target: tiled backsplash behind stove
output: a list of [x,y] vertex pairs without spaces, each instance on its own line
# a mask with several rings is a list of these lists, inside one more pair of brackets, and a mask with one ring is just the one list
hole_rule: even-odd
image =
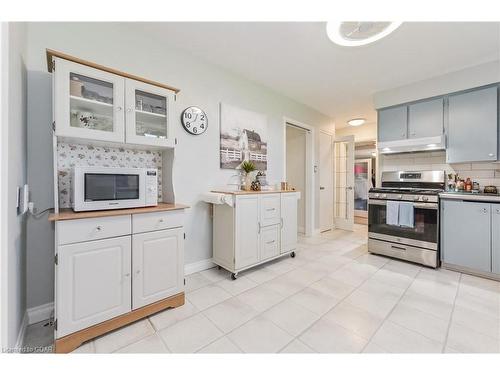
[[71,169],[75,166],[91,166],[114,167],[139,168],[158,168],[158,198],[161,203],[162,199],[162,155],[161,151],[132,150],[130,149],[107,147],[101,147],[89,145],[58,143],[57,151],[58,163],[59,204],[61,208],[67,208],[71,207]]
[[457,173],[463,178],[470,177],[473,181],[477,181],[482,189],[487,185],[493,185],[500,188],[500,163],[484,162],[471,163],[449,164],[446,163],[446,155],[445,151],[433,151],[431,152],[420,152],[410,153],[381,155],[379,165],[380,171],[419,170],[444,170],[448,173]]

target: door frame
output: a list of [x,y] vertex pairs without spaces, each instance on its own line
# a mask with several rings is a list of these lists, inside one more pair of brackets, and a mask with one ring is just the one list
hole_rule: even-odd
[[[355,163],[355,149],[354,151],[355,143],[355,136],[353,135],[349,135],[345,136],[335,137],[334,136],[333,143],[334,146],[336,142],[352,142],[353,144],[353,163]],[[335,189],[336,185],[335,172],[334,175],[334,209],[335,211],[336,194],[335,196],[336,187]],[[354,204],[352,207],[352,222],[354,222]],[[335,219],[335,214],[334,217],[334,226],[336,226]],[[354,179],[354,168],[352,171],[353,177]],[[334,161],[334,171],[335,169],[335,159]],[[354,185],[352,188],[354,195]],[[333,156],[334,157],[335,157],[334,152],[332,152]]]
[[[334,209],[335,207],[335,168],[334,151],[335,133],[322,129],[318,133],[322,133],[331,137],[330,154],[333,169],[332,172],[332,197],[333,205],[331,214],[332,216],[332,227],[328,230],[333,230],[336,228],[335,223]],[[321,233],[321,223],[318,223],[318,233]],[[321,173],[321,164],[318,168],[319,173]],[[318,138],[318,148],[320,143],[320,141]],[[321,206],[321,200],[318,205]],[[320,213],[318,211],[319,217],[321,217]]]
[[287,124],[304,130],[306,135],[306,148],[305,152],[306,156],[305,164],[306,168],[305,173],[306,180],[305,185],[306,192],[301,192],[305,197],[305,236],[312,236],[314,233],[314,220],[315,204],[314,187],[315,183],[314,175],[315,171],[314,158],[314,149],[315,131],[313,127],[285,116],[283,118],[283,177],[286,182],[286,134]]

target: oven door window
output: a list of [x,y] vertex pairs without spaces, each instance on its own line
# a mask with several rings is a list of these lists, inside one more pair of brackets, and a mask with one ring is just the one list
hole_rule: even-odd
[[438,210],[435,208],[428,208],[414,207],[414,216],[415,224],[413,228],[390,225],[386,224],[386,205],[370,204],[369,207],[369,232],[404,238],[433,243],[437,243],[438,237]]
[[139,199],[139,175],[135,174],[100,174],[86,173],[84,178],[85,180],[84,198],[86,202],[97,201],[120,200]]

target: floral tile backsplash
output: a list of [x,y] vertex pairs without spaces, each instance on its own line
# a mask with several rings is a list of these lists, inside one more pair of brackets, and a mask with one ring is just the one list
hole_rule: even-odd
[[58,168],[59,202],[60,208],[70,208],[72,196],[71,191],[71,169],[75,166],[90,166],[113,167],[138,168],[158,168],[158,201],[162,202],[162,156],[161,151],[137,150],[133,150],[121,148],[105,147],[86,145],[62,143],[58,143],[57,148]]

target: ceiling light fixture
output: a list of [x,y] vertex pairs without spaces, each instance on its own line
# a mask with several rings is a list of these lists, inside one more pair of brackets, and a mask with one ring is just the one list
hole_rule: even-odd
[[366,119],[362,118],[354,118],[356,119],[352,119],[348,121],[347,120],[347,124],[351,126],[359,126],[363,125],[366,121]]
[[360,46],[375,42],[388,35],[398,28],[403,22],[327,22],[327,34],[331,41],[342,46]]

